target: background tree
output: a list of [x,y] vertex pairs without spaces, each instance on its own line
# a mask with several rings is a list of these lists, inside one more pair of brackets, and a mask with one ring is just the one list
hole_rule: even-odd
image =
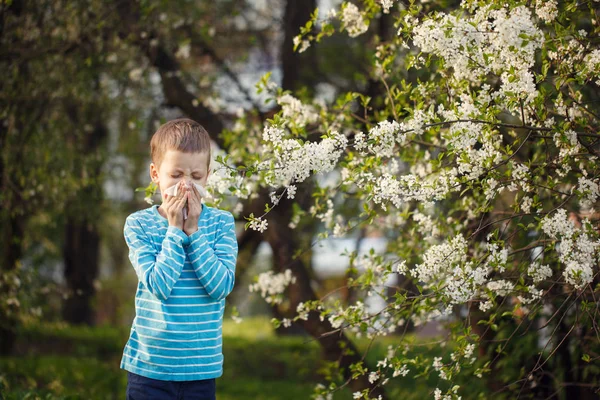
[[[279,74],[283,87],[296,90],[306,88],[311,97],[320,82],[354,85],[344,75],[327,65],[332,53],[318,57],[313,48],[302,54],[293,51],[293,38],[310,17],[316,2],[298,1],[273,1],[258,10],[255,3],[242,1],[215,2],[101,2],[92,0],[80,3],[15,1],[2,3],[4,66],[13,73],[3,80],[3,113],[6,121],[3,137],[3,221],[3,233],[7,247],[3,264],[3,298],[7,300],[3,310],[3,352],[11,351],[20,308],[23,317],[40,309],[25,307],[36,302],[33,298],[27,302],[18,282],[41,270],[52,275],[49,265],[63,266],[65,288],[57,288],[57,293],[64,293],[62,316],[66,322],[92,324],[95,320],[93,301],[98,286],[100,253],[115,236],[110,229],[121,230],[114,213],[132,211],[140,206],[133,201],[126,203],[123,211],[114,208],[115,195],[120,201],[128,196],[112,191],[107,198],[105,189],[120,184],[131,187],[140,186],[148,135],[161,117],[182,113],[200,122],[212,133],[219,146],[226,150],[234,143],[241,143],[240,138],[230,139],[219,133],[234,120],[236,106],[252,110],[254,121],[261,125],[271,106],[261,106],[243,78],[244,67],[253,69],[252,56],[268,63],[268,70],[281,65]],[[296,262],[291,257],[298,247],[298,240],[309,242],[315,228],[307,224],[304,238],[296,237],[288,227],[291,215],[285,210],[278,223],[283,234],[268,240],[273,250],[276,271]],[[277,315],[289,315],[301,299],[316,298],[311,285],[310,260],[297,264],[298,292],[287,307],[273,307]],[[323,341],[325,353],[332,360],[342,359],[345,366],[356,360],[352,354],[344,354],[335,337]],[[250,258],[262,239],[253,231],[249,231],[240,239],[241,253]],[[317,337],[331,326],[315,318],[307,327]],[[244,208],[261,210],[269,192],[265,189],[258,201],[249,199]],[[117,264],[123,257],[122,246],[111,246],[111,257]],[[35,252],[41,253],[35,263],[29,256]],[[128,171],[128,177],[117,176],[118,171]],[[127,157],[127,162],[117,161],[121,154]],[[370,385],[364,378],[360,388]],[[244,273],[243,262],[237,276]]]

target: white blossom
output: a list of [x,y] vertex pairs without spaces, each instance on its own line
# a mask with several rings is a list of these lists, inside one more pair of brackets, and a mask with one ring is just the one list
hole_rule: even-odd
[[344,227],[339,223],[336,223],[334,226],[333,231],[332,233],[334,237],[341,237],[344,235],[345,231]]
[[433,240],[440,235],[440,231],[436,223],[432,220],[431,216],[423,214],[417,211],[413,215],[413,220],[417,223],[419,228],[419,232],[427,239]]
[[538,263],[534,263],[529,266],[527,271],[528,275],[532,277],[534,283],[538,283],[542,281],[551,277],[553,273],[551,268],[547,265],[541,265]]
[[354,146],[356,149],[360,151],[367,148],[367,143],[365,134],[363,132],[359,132],[355,134],[354,139]]
[[578,183],[578,189],[581,193],[581,197],[580,204],[583,209],[588,209],[592,207],[597,201],[600,196],[600,188],[598,183],[584,177],[580,177]]
[[282,144],[282,140],[284,136],[285,131],[279,127],[270,125],[265,127],[263,134],[263,140],[266,142],[272,142],[273,145],[277,146]]
[[191,46],[189,42],[187,43],[181,44],[178,48],[175,54],[176,57],[181,59],[185,59],[189,58],[191,50]]
[[402,126],[395,121],[391,122],[387,121],[381,121],[368,132],[369,139],[373,139],[374,143],[367,146],[370,151],[374,154],[380,155],[384,157],[391,157],[394,153],[394,149],[396,142],[404,144],[406,138],[406,134],[400,132]]
[[553,22],[558,14],[557,4],[555,0],[535,0],[535,11],[539,18],[543,20],[547,23]]
[[564,209],[558,209],[552,217],[546,216],[542,221],[542,230],[549,236],[554,239],[556,239],[562,236],[570,238],[574,235],[575,231],[575,227],[573,222],[568,219],[567,215],[567,211]]
[[475,344],[471,343],[466,346],[463,356],[466,358],[470,358],[472,355],[475,349]]
[[410,371],[407,366],[406,363],[399,368],[395,368],[393,373],[392,376],[394,378],[401,375],[401,376],[405,377]]
[[368,379],[371,384],[372,384],[378,380],[380,376],[378,372],[377,371],[373,371],[371,372],[370,373]]
[[566,157],[572,156],[576,154],[581,150],[581,146],[578,141],[577,136],[577,132],[570,130],[562,134],[558,132],[554,134],[554,140],[555,144],[559,150],[559,158],[558,162],[563,163]]
[[356,5],[352,3],[346,3],[342,11],[341,20],[344,27],[347,30],[350,37],[355,37],[360,35],[364,33],[368,30],[368,23],[364,19],[362,14]]
[[140,81],[143,74],[143,70],[140,68],[134,68],[136,69],[132,69],[129,73],[129,78],[133,81],[135,82]]
[[109,63],[116,63],[118,59],[118,57],[116,53],[112,53],[107,56],[106,61]]
[[287,187],[287,198],[290,199],[294,199],[295,195],[297,191],[297,187],[295,185],[291,185]]
[[282,116],[297,126],[302,127],[315,122],[318,120],[319,116],[314,107],[310,105],[305,105],[298,99],[289,94],[284,94],[277,99],[278,104],[282,107]]
[[273,152],[273,159],[268,159],[259,164],[258,168],[268,170],[270,174],[267,180],[272,185],[287,185],[291,182],[301,182],[308,178],[312,173],[325,173],[334,169],[348,142],[345,136],[336,131],[331,131],[327,137],[317,142],[307,142],[301,143],[296,139],[283,139],[285,132],[282,128],[266,128],[263,133],[263,138]]
[[268,221],[265,219],[261,219],[263,218],[259,217],[252,220],[249,227],[252,229],[262,233],[266,230],[268,226]]
[[[579,289],[590,283],[593,278],[593,267],[597,266],[600,243],[599,239],[594,241],[584,229],[575,227],[575,224],[568,218],[566,209],[559,209],[551,216],[546,216],[541,222],[541,227],[544,233],[552,239],[560,241],[557,247],[559,261],[565,265],[565,269],[563,273],[566,281],[570,284]],[[581,222],[583,227],[591,227],[591,223],[587,219]]]
[[499,247],[501,246],[497,243],[486,243],[486,247],[490,253],[486,261],[485,265],[496,269],[500,272],[504,272],[506,263],[508,262],[508,249]]
[[531,296],[532,297],[525,297],[521,295],[517,296],[517,298],[521,303],[525,305],[530,304],[540,299],[543,294],[543,290],[537,289],[534,285],[530,285],[526,288]]
[[525,191],[528,192],[532,191],[533,189],[529,182],[530,176],[530,172],[529,167],[523,164],[515,163],[512,170],[513,183],[514,187],[519,186]]
[[337,11],[333,8],[329,10],[326,16],[326,20],[330,20],[334,19],[338,15]]
[[521,210],[525,213],[531,213],[531,207],[533,203],[533,199],[527,196],[525,196],[522,200],[520,206]]
[[303,40],[300,35],[298,35],[293,38],[293,44],[295,48],[298,48],[298,52],[301,53],[305,51],[310,46],[310,42],[307,40]]
[[304,302],[300,302],[297,306],[296,311],[298,319],[305,320],[309,319],[308,318],[308,316],[309,310]]
[[338,329],[346,322],[350,322],[349,319],[355,319],[361,320],[365,318],[367,314],[364,303],[358,300],[355,304],[350,306],[345,309],[340,307],[336,312],[331,312],[327,318],[330,323],[334,329]]
[[[581,72],[584,77],[596,78],[597,80],[600,75],[600,49],[594,49],[584,57],[583,68]],[[595,82],[598,83],[598,81]]]
[[395,0],[379,0],[381,4],[383,12],[386,14],[389,13],[390,8],[392,8]]
[[282,273],[275,274],[273,271],[264,272],[259,275],[256,283],[251,284],[249,288],[251,292],[256,292],[260,291],[262,297],[269,303],[274,304],[278,304],[282,302],[282,297],[280,296],[290,284],[295,283],[296,279],[292,274],[291,270],[287,269]]
[[487,288],[494,293],[499,296],[506,296],[510,294],[514,288],[514,283],[510,282],[506,280],[499,280],[495,281],[491,281],[487,283]]
[[481,301],[479,304],[479,309],[484,312],[485,312],[492,308],[493,304],[490,300],[486,300],[488,301]]

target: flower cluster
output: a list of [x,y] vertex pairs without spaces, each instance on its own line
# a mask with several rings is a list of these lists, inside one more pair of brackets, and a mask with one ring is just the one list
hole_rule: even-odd
[[423,263],[417,264],[411,274],[415,276],[419,281],[427,283],[453,270],[454,266],[466,263],[466,253],[468,246],[467,242],[461,234],[441,244],[432,246],[427,250],[423,256]]
[[250,223],[249,227],[252,229],[262,233],[266,230],[268,226],[268,221],[265,219],[263,219],[260,217],[256,218],[254,218]]
[[555,0],[535,0],[535,11],[538,17],[547,23],[554,21],[558,14],[557,4]]
[[[400,130],[400,125],[395,121],[391,122],[387,121],[381,121],[369,131],[369,139],[372,139],[373,144],[366,146],[373,154],[377,154],[386,157],[391,157],[394,153],[394,149],[396,141],[402,145],[406,136],[401,134],[397,136],[397,134]],[[359,138],[356,138],[358,146],[357,149],[362,149],[364,141],[362,134]]]
[[343,25],[347,31],[350,37],[355,37],[361,35],[367,31],[369,26],[357,6],[352,3],[346,3],[342,10],[341,16],[341,20]]
[[282,302],[283,298],[282,294],[289,285],[295,283],[296,279],[292,274],[291,270],[288,269],[281,273],[276,274],[271,271],[266,272],[259,275],[256,283],[249,285],[250,292],[256,292],[260,291],[262,297],[270,304],[278,304]]
[[584,57],[583,68],[580,74],[585,78],[592,78],[597,77],[596,85],[600,85],[600,78],[598,78],[600,75],[600,49],[594,49],[588,54]]
[[[452,109],[446,109],[441,103],[438,107],[437,114],[446,121],[460,121],[452,124],[448,130],[442,132],[443,143],[447,148],[449,154],[455,155],[459,174],[466,174],[469,179],[475,179],[483,175],[485,171],[502,160],[502,137],[497,130],[491,129],[489,125],[482,125],[469,120],[482,118],[473,98],[469,96],[461,95],[457,101],[457,106]],[[481,107],[486,107],[490,100],[489,90],[491,90],[488,85],[483,85],[476,101],[481,103]],[[488,198],[494,198],[496,193],[490,192]]]
[[487,283],[487,288],[493,293],[498,296],[506,296],[510,294],[514,288],[514,283],[504,280],[498,280],[496,281],[491,281]]
[[293,42],[295,48],[297,48],[297,51],[300,53],[304,52],[310,46],[310,42],[307,40],[303,40],[301,36],[299,35],[294,37]]
[[551,277],[553,273],[551,268],[547,265],[542,265],[538,262],[532,264],[528,267],[527,274],[532,278],[534,283],[538,283],[542,281]]
[[285,132],[282,128],[270,126],[263,131],[263,139],[272,151],[275,159],[262,161],[258,166],[258,170],[264,170],[269,172],[267,183],[273,186],[283,185],[287,186],[292,182],[301,183],[312,174],[329,172],[334,168],[347,145],[348,140],[345,136],[336,131],[331,132],[319,142],[302,142],[296,139],[284,139]]
[[543,41],[543,34],[533,21],[529,9],[523,6],[510,9],[485,6],[475,10],[474,15],[469,18],[460,18],[454,15],[441,13],[437,17],[424,20],[415,27],[413,39],[415,44],[423,53],[430,53],[442,58],[447,66],[452,68],[453,76],[457,81],[463,79],[480,83],[489,74],[493,73],[501,77],[502,86],[491,96],[502,102],[512,111],[516,111],[517,107],[511,107],[507,99],[518,97],[529,105],[539,94],[535,86],[532,73],[529,69],[534,65],[536,51],[541,48]]
[[582,209],[588,209],[592,207],[597,201],[600,196],[600,187],[598,183],[592,180],[585,177],[580,177],[578,183],[578,189],[580,193],[581,198],[580,202]]
[[382,9],[385,14],[389,13],[390,9],[393,7],[395,0],[380,0],[381,5]]
[[378,204],[381,204],[382,208],[387,209],[386,203],[392,203],[395,207],[400,208],[403,203],[410,201],[420,201],[426,204],[434,201],[443,199],[452,191],[458,187],[455,170],[443,170],[438,174],[432,174],[424,178],[411,174],[403,175],[397,178],[388,173],[383,173],[381,177],[376,177],[369,173],[364,173],[358,176],[356,183],[359,187],[367,189],[367,186],[372,186],[373,201]]
[[359,328],[360,322],[364,321],[369,316],[363,302],[357,300],[356,304],[350,306],[345,309],[341,308],[338,308],[337,312],[331,312],[327,318],[333,329],[337,329],[346,324],[349,329],[356,332],[360,332]]
[[428,242],[433,242],[438,239],[440,234],[440,230],[438,226],[435,222],[430,215],[426,215],[416,211],[412,217],[413,221],[417,223],[419,231]]
[[559,260],[566,266],[563,275],[568,283],[579,289],[592,282],[593,276],[593,267],[596,266],[599,259],[600,241],[598,240],[594,241],[585,229],[591,230],[591,223],[587,220],[582,221],[582,228],[577,228],[572,220],[570,220],[565,209],[559,209],[551,216],[546,216],[541,222],[541,227],[544,233],[552,239],[559,240],[558,252]]
[[516,191],[520,187],[526,192],[532,192],[533,188],[529,181],[531,174],[529,169],[526,165],[518,163],[514,163],[512,171],[513,182],[507,188],[512,191]]
[[501,272],[505,272],[505,267],[508,261],[508,249],[499,247],[501,246],[497,243],[486,243],[486,246],[489,252],[489,256],[486,260],[485,265],[491,269]]
[[319,116],[314,106],[304,104],[298,99],[288,94],[284,94],[277,99],[278,104],[282,107],[282,115],[286,121],[289,121],[299,128],[315,122],[318,120]]

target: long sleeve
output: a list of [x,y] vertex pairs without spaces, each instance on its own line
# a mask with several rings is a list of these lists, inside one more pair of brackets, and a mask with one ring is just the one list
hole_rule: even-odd
[[182,246],[187,242],[188,238],[182,230],[169,226],[163,241],[161,250],[158,251],[142,228],[139,221],[132,218],[127,218],[124,229],[124,236],[129,249],[129,258],[135,270],[139,280],[150,293],[160,300],[167,300],[182,271],[185,261],[185,252]]
[[233,289],[235,278],[235,269],[238,250],[238,245],[235,232],[235,225],[233,217],[230,213],[226,213],[219,224],[220,230],[217,235],[214,245],[214,249],[208,243],[202,232],[199,230],[190,235],[190,243],[187,249],[188,257],[199,280],[209,295],[216,300],[224,299]]

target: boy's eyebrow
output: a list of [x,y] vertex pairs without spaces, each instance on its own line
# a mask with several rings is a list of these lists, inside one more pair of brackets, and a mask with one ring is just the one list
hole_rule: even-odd
[[[203,173],[203,170],[199,169],[195,169],[191,172],[194,173],[196,172]],[[183,172],[183,169],[176,167],[175,166],[174,170],[179,172]]]

